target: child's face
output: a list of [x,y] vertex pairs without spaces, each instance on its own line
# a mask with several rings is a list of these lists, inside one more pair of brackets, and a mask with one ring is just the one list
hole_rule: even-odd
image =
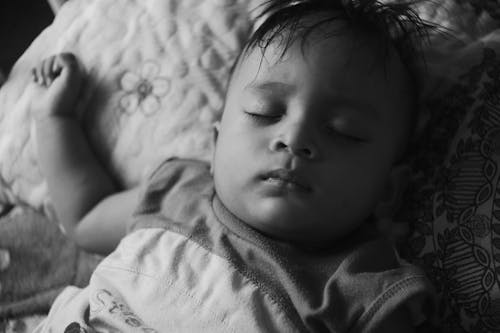
[[275,238],[305,244],[320,244],[342,237],[357,227],[378,208],[382,201],[391,198],[394,163],[406,139],[410,109],[409,76],[393,50],[386,69],[374,53],[379,52],[366,38],[353,47],[354,34],[314,39],[314,33],[306,47],[305,57],[301,52],[298,40],[280,60],[281,48],[273,43],[268,47],[263,58],[259,48],[250,51],[235,70],[228,92],[226,103],[217,138],[213,166],[216,191],[221,200],[232,213],[251,226]]

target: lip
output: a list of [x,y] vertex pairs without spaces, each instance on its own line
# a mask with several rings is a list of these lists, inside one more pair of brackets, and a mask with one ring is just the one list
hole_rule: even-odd
[[285,188],[291,190],[303,192],[311,192],[312,188],[308,184],[306,180],[295,171],[288,169],[280,168],[276,169],[263,173],[260,178],[268,184],[277,187],[281,188]]

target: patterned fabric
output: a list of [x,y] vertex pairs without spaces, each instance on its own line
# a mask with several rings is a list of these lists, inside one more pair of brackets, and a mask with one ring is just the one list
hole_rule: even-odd
[[425,268],[436,286],[441,300],[440,308],[443,332],[500,332],[500,122],[500,61],[499,32],[448,58],[451,67],[442,69],[447,82],[442,81],[442,91],[427,101],[426,106],[430,112],[430,119],[427,129],[416,148],[416,155],[413,161],[414,175],[403,215],[411,220],[414,230],[409,245],[403,248],[406,257]]
[[48,203],[47,188],[39,169],[34,137],[31,130],[29,108],[32,98],[32,90],[27,88],[31,79],[30,70],[43,59],[55,53],[72,52],[78,57],[88,76],[77,107],[83,115],[83,125],[96,152],[117,181],[125,187],[135,186],[142,181],[166,158],[174,156],[210,160],[212,141],[212,124],[220,117],[229,71],[251,29],[251,12],[262,0],[73,0],[67,2],[57,14],[52,24],[39,35],[15,64],[0,92],[0,204],[25,204],[37,208],[47,207]]
[[41,315],[33,315],[29,316],[21,317],[14,319],[0,319],[0,333],[31,333],[40,323],[45,317]]
[[457,0],[457,2],[462,3],[468,4],[473,7],[475,12],[477,16],[484,14],[486,14],[497,21],[500,21],[500,2],[497,0]]

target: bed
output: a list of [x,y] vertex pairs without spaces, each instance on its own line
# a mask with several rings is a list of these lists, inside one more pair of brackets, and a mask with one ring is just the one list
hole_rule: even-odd
[[[40,34],[17,62],[0,90],[0,332],[27,332],[41,320],[59,291],[68,284],[84,286],[100,257],[83,252],[65,239],[58,227],[34,153],[36,144],[28,111],[30,92],[26,88],[31,67],[46,56],[63,51],[70,51],[78,54],[90,77],[85,86],[81,106],[86,132],[100,158],[124,187],[136,185],[163,159],[174,156],[209,159],[211,148],[211,125],[220,116],[226,81],[232,63],[252,27],[253,10],[260,0],[70,0],[62,6],[53,23]],[[430,35],[431,44],[426,49],[427,69],[420,78],[424,88],[420,97],[421,109],[425,119],[422,139],[413,145],[412,179],[397,221],[410,222],[411,236],[400,249],[404,257],[425,269],[438,291],[441,330],[445,332],[500,332],[500,119],[500,4],[490,0],[450,0],[416,5],[422,16],[447,28],[452,36]]]

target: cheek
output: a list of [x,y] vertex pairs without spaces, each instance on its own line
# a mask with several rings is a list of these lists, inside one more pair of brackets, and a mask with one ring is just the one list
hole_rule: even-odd
[[227,131],[222,134],[218,143],[217,144],[217,154],[220,160],[225,161],[222,163],[232,166],[237,164],[241,164],[241,159],[247,159],[248,152],[252,149],[251,145],[251,141],[247,140],[243,134],[243,133],[235,131]]
[[325,215],[331,214],[340,221],[344,221],[349,225],[363,221],[373,213],[383,193],[382,189],[382,183],[379,179],[375,179],[370,177],[358,175],[357,177],[339,179],[332,189],[332,193],[328,196],[323,205],[325,211]]
[[229,130],[220,133],[216,146],[214,161],[214,177],[221,179],[224,178],[224,182],[228,183],[232,186],[241,185],[242,179],[252,170],[255,153],[255,149],[251,140],[249,140],[241,132],[233,130]]
[[238,157],[245,160],[252,159],[262,152],[267,147],[266,144],[268,137],[266,131],[260,130],[248,125],[248,120],[241,116],[233,117],[224,125],[224,131],[220,133],[220,144],[223,151],[233,163],[239,163]]
[[336,161],[334,161],[322,171],[324,183],[328,185],[331,196],[335,196],[341,201],[350,206],[355,203],[371,205],[375,201],[383,194],[389,175],[391,164],[388,159],[375,153],[366,153],[361,154],[360,158],[353,158],[343,163],[340,158]]
[[385,177],[381,175],[380,176],[372,173],[366,168],[352,167],[342,172],[335,169],[334,174],[331,173],[329,177],[325,178],[323,184],[328,184],[329,189],[328,192],[330,193],[329,197],[334,197],[350,206],[349,202],[353,202],[369,200],[372,201],[368,198],[376,198],[378,194],[383,193],[382,189],[385,182]]
[[385,128],[380,135],[380,140],[383,141],[382,147],[378,149],[387,154],[387,158],[391,161],[391,165],[399,159],[403,154],[406,150],[408,143],[410,129],[407,119],[404,120],[400,118],[404,116],[400,114],[400,117],[391,119],[385,126]]

